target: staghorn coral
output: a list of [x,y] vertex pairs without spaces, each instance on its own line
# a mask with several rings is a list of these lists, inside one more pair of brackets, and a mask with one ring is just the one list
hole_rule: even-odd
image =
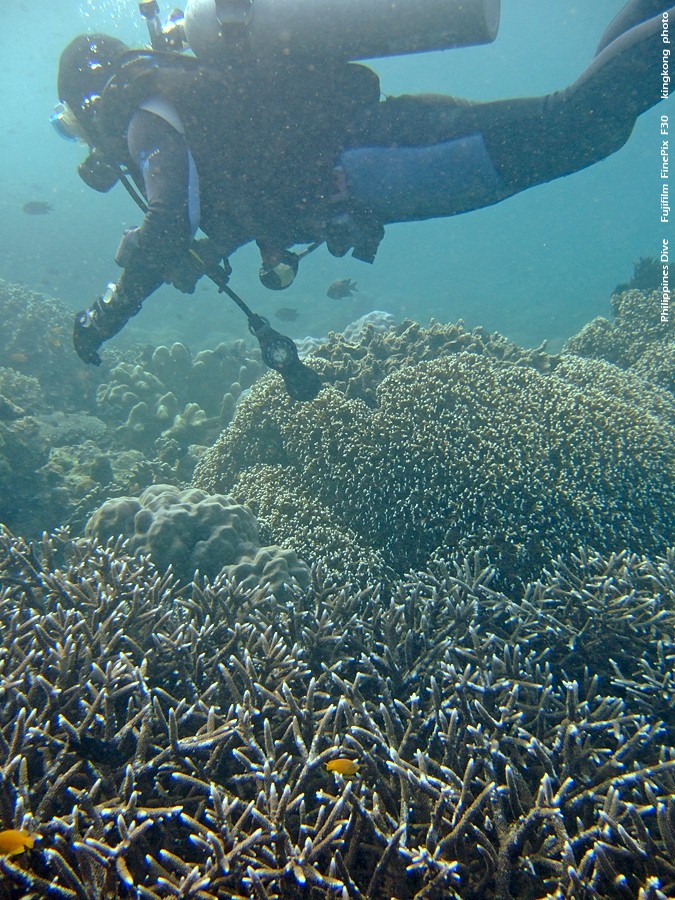
[[[346,392],[327,386],[311,404],[296,405],[285,396],[277,378],[262,379],[240,406],[234,421],[197,467],[194,483],[205,490],[231,492],[271,528],[273,539],[295,549],[303,559],[331,559],[331,569],[359,578],[391,568],[399,574],[425,565],[430,556],[486,548],[504,578],[533,578],[548,558],[587,542],[602,547],[626,545],[647,552],[672,539],[675,518],[673,401],[667,394],[647,390],[643,403],[637,379],[605,364],[570,357],[550,374],[472,353],[460,353],[402,367],[379,382],[376,409],[349,397],[351,385],[359,395],[362,372],[351,377],[351,356],[344,362],[345,345],[339,340],[320,352],[335,350],[335,361],[316,368],[340,370],[336,381]],[[426,357],[435,332],[419,340]]]
[[[436,559],[429,570],[380,588],[327,583],[317,569],[312,586],[286,603],[259,589],[248,591],[225,579],[177,591],[170,578],[117,550],[56,535],[31,546],[5,532],[0,535],[0,812],[6,825],[39,833],[35,848],[14,859],[0,859],[2,900],[36,895],[99,900],[106,898],[331,898],[350,900],[446,900],[450,898],[635,898],[659,900],[675,891],[672,848],[675,844],[675,753],[658,713],[645,702],[661,659],[675,651],[675,551],[650,561],[624,552],[605,558],[589,552],[557,562],[521,595],[494,591],[494,572],[475,557],[454,563]],[[326,771],[325,762],[345,754],[360,759],[359,773],[352,781]],[[631,666],[620,678],[612,656]]]
[[131,553],[147,554],[160,569],[166,570],[170,567],[179,579],[185,582],[191,581],[197,572],[214,579],[222,570],[247,586],[270,583],[272,592],[281,597],[290,586],[308,584],[308,569],[292,551],[273,546],[261,547],[257,522],[249,509],[222,495],[210,495],[198,489],[180,490],[170,484],[156,484],[145,489],[138,498],[122,497],[107,500],[90,518],[85,529],[86,533],[100,541],[122,536],[127,539]]
[[567,341],[564,348],[565,352],[584,357],[608,361],[623,369],[631,370],[646,380],[675,394],[675,327],[672,322],[662,323],[660,319],[661,292],[654,290],[650,292],[632,289],[613,295],[611,299],[614,321],[599,317],[582,328],[580,332]]

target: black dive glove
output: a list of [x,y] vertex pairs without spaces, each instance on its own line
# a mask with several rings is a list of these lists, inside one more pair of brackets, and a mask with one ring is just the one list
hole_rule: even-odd
[[141,308],[140,303],[132,303],[120,292],[115,284],[110,284],[103,296],[97,299],[91,306],[77,314],[74,321],[73,342],[76,353],[84,363],[101,365],[101,357],[97,351],[104,342],[118,333],[124,326],[130,317],[136,314]]
[[188,250],[178,256],[165,276],[165,281],[183,293],[190,294],[194,293],[198,280],[211,269],[220,264],[223,255],[214,242],[207,238],[194,239]]

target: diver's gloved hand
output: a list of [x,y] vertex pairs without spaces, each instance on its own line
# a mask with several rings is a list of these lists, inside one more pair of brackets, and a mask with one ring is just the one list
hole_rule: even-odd
[[193,240],[189,249],[177,259],[167,274],[166,279],[167,283],[171,283],[176,289],[184,293],[190,294],[194,293],[197,282],[204,274],[221,263],[222,255],[213,241],[207,238]]
[[95,365],[101,365],[101,358],[98,351],[102,344],[121,330],[131,316],[135,315],[141,308],[140,303],[130,303],[118,289],[116,284],[110,284],[103,296],[99,298],[89,307],[76,314],[73,332],[73,344],[77,354],[83,362]]
[[325,227],[325,240],[328,251],[334,256],[341,257],[351,250],[354,258],[366,262],[372,263],[384,234],[384,228],[379,222],[362,220],[348,212],[343,212],[332,217]]

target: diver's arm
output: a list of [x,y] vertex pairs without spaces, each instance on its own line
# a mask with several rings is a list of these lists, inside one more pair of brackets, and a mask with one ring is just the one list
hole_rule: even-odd
[[128,129],[127,137],[130,154],[143,177],[148,210],[141,226],[126,232],[115,257],[124,270],[118,284],[119,291],[132,303],[140,303],[163,283],[171,279],[177,259],[183,258],[193,236],[196,224],[191,221],[191,196],[198,188],[193,183],[196,177],[184,136],[161,117],[145,110],[139,110],[134,114]]
[[142,174],[148,208],[143,224],[126,232],[117,251],[116,261],[124,268],[119,281],[109,287],[105,294],[75,316],[73,339],[76,352],[84,362],[97,365],[102,361],[98,351],[104,342],[119,332],[130,318],[139,312],[143,301],[164,282],[175,278],[173,272],[178,258],[187,259],[186,252],[193,234],[190,218],[190,155],[183,135],[160,117],[144,110],[135,112],[128,130],[128,142],[132,158]]

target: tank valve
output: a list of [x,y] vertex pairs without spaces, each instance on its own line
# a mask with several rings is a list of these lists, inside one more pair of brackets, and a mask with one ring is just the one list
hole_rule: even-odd
[[150,38],[152,50],[162,51],[169,50],[179,52],[187,48],[184,26],[184,14],[182,10],[175,8],[170,14],[165,25],[163,25],[160,16],[160,8],[157,0],[140,0],[139,7],[140,13],[146,21]]

